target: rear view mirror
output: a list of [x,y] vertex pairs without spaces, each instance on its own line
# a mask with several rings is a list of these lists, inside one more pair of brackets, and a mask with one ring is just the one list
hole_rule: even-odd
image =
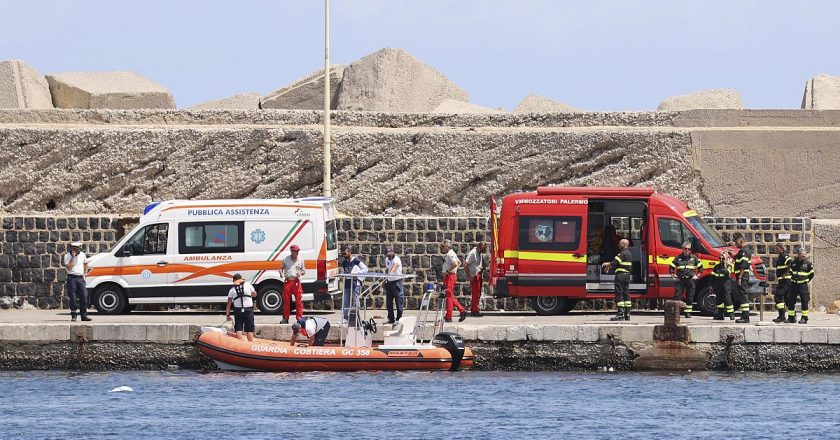
[[122,248],[121,253],[123,257],[130,257],[132,254],[130,249],[128,246],[124,246],[126,247]]

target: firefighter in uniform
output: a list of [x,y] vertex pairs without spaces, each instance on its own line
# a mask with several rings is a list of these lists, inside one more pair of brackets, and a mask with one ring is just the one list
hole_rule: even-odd
[[747,291],[749,280],[752,255],[751,250],[745,245],[745,240],[741,234],[736,234],[735,239],[735,243],[739,250],[734,259],[734,273],[736,285],[736,289],[734,301],[738,306],[742,317],[736,320],[737,323],[750,323],[749,312],[749,299]]
[[731,279],[732,265],[728,252],[722,252],[720,255],[720,262],[713,267],[711,274],[712,277],[711,286],[716,297],[716,311],[713,320],[724,320],[724,315],[729,316],[731,321],[735,319],[734,308],[732,301],[730,277]]
[[804,248],[800,248],[796,259],[791,263],[790,270],[791,278],[789,287],[788,302],[788,323],[796,323],[796,313],[795,306],[798,295],[801,304],[801,315],[800,324],[807,324],[808,320],[810,295],[808,283],[814,278],[814,270],[813,265],[807,258],[807,253]]
[[688,241],[682,244],[682,253],[673,259],[669,267],[669,271],[672,277],[677,280],[674,297],[674,301],[681,301],[685,292],[685,305],[683,310],[685,318],[691,318],[693,307],[696,281],[703,270],[702,264],[697,256],[691,253],[692,245]]
[[614,270],[615,276],[614,284],[617,313],[615,317],[611,318],[611,321],[630,320],[630,311],[632,304],[630,299],[629,288],[632,266],[632,256],[628,248],[630,242],[626,239],[619,240],[619,252],[612,261],[603,263],[602,268],[603,272],[608,272],[611,267]]
[[788,294],[790,287],[791,274],[790,273],[790,266],[793,260],[789,255],[782,243],[777,243],[776,248],[777,256],[775,269],[776,277],[778,282],[774,294],[774,299],[776,308],[778,312],[778,317],[773,320],[773,322],[782,323],[786,321],[785,308],[788,302]]

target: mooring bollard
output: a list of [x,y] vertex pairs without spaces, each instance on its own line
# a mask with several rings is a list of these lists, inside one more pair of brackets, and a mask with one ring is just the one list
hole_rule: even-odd
[[665,318],[664,326],[676,326],[680,324],[681,311],[685,304],[681,301],[670,300],[665,302],[664,309],[664,320]]
[[675,301],[671,300],[665,302],[664,309],[664,325],[658,325],[654,327],[654,339],[658,341],[686,341],[688,337],[687,327],[680,324],[680,313],[684,305],[683,301]]

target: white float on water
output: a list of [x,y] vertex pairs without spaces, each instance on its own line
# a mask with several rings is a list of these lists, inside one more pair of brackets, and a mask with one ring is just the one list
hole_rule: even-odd
[[125,386],[120,386],[108,391],[111,392],[132,392],[134,391],[131,387]]

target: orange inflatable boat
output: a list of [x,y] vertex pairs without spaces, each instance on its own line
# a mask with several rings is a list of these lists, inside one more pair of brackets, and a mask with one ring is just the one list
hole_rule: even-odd
[[463,344],[463,339],[455,333],[438,333],[429,344],[407,345],[383,345],[372,347],[345,347],[334,345],[317,347],[301,346],[293,347],[287,342],[262,339],[256,339],[252,342],[241,340],[231,335],[214,332],[205,332],[199,337],[197,344],[201,352],[215,361],[222,370],[257,371],[347,371],[370,370],[448,370],[469,369],[473,363],[473,352]]

